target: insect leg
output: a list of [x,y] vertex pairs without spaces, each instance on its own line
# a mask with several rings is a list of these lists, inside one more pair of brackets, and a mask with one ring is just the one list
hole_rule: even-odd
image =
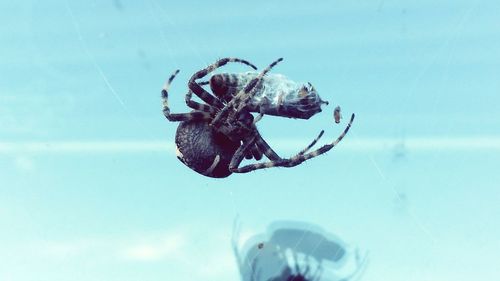
[[207,120],[211,119],[210,113],[202,111],[193,111],[188,113],[184,113],[176,114],[170,113],[170,109],[168,103],[168,90],[172,82],[175,77],[179,72],[177,69],[169,78],[165,84],[161,92],[162,101],[163,107],[163,113],[169,121],[176,121],[199,120]]
[[252,64],[248,61],[236,58],[225,58],[217,61],[213,64],[195,73],[191,78],[188,83],[188,87],[198,96],[204,101],[208,104],[220,109],[224,107],[224,104],[220,100],[209,93],[200,86],[195,80],[202,78],[213,71],[229,62],[237,62],[245,64],[251,67],[256,70],[257,68]]

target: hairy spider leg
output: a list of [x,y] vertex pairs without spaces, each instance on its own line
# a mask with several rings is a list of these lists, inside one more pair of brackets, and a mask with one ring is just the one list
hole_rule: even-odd
[[170,109],[168,103],[168,90],[173,80],[179,72],[177,69],[169,78],[165,84],[161,92],[163,108],[163,113],[169,121],[177,121],[200,120],[210,120],[211,116],[209,112],[206,112],[197,110],[187,113],[182,113],[176,114],[170,113]]
[[[278,160],[282,159],[277,154],[270,146],[262,137],[259,132],[255,141],[257,147],[259,152],[262,152],[265,156],[271,160]],[[265,114],[261,113],[254,119],[253,123],[254,127],[256,123],[261,120],[264,115]],[[255,160],[259,160],[261,159],[257,159]]]
[[[229,118],[229,124],[233,123],[235,117],[243,114],[244,106],[240,106],[241,101],[245,103],[252,98],[258,88],[255,86],[261,82],[263,77],[278,63],[284,59],[279,58],[262,71],[258,76],[250,81],[240,93],[239,93],[216,115],[211,124],[215,129],[219,130],[221,127],[223,118],[225,118],[230,111],[230,109],[234,109],[235,105],[240,109],[231,113],[233,113]],[[239,148],[233,157],[228,169],[237,168],[243,159],[244,158],[251,159],[252,155],[257,160],[261,159],[263,154],[271,160],[279,160],[281,159],[262,138],[252,123],[253,128],[249,128],[256,132],[256,136],[243,141],[243,145]],[[263,118],[259,114],[258,119]],[[231,164],[236,166],[231,166]]]
[[[187,106],[196,110],[200,110],[202,111],[209,112],[214,117],[218,110],[211,106],[207,104],[203,104],[192,100],[192,90],[189,89],[186,95],[185,96],[185,102]],[[205,85],[209,84],[209,81],[203,81],[197,84],[201,85]]]
[[254,141],[256,137],[257,132],[256,130],[252,132],[251,132],[249,136],[242,140],[242,144],[236,151],[232,158],[230,163],[228,167],[229,171],[237,170],[239,165],[244,158],[248,149],[253,145],[254,145]]
[[263,154],[255,143],[254,141],[254,145],[253,145],[247,150],[245,155],[245,159],[250,159],[254,158],[257,160],[261,160],[263,155]]
[[[252,158],[248,156],[253,156],[257,161],[262,159],[262,154],[266,155],[267,158],[272,161],[277,161],[282,160],[265,141],[260,135],[255,127],[253,132],[247,138],[243,139],[242,144],[235,153],[232,158],[228,168],[231,171],[236,170],[244,158],[250,159]],[[254,154],[258,153],[259,155]]]
[[246,85],[244,92],[241,97],[241,101],[235,102],[237,106],[236,112],[238,112],[247,106],[247,104],[253,97],[256,93],[257,87],[258,89],[257,85],[262,83],[263,81],[263,77],[275,66],[284,59],[280,58],[278,59],[272,63],[265,69],[255,78]]
[[282,158],[278,156],[278,155],[262,137],[260,134],[260,133],[257,132],[257,136],[255,140],[255,142],[260,151],[262,151],[267,158],[272,161],[281,160]]
[[[254,140],[255,145],[251,146],[248,150],[244,151],[246,159],[252,159],[252,155],[257,161],[262,159],[262,155],[266,155],[269,160],[279,160],[281,159],[277,154],[262,137],[257,129],[255,125],[255,119],[251,124],[245,124],[244,122],[238,121],[238,126],[243,127],[247,129],[245,130],[254,132],[256,136]],[[262,118],[263,114],[259,114],[256,118]],[[244,114],[245,111],[241,110],[239,114]]]
[[262,119],[264,115],[264,113],[259,113],[259,116],[258,114],[256,118],[255,116],[253,123],[254,125]]
[[185,97],[185,101],[187,106],[196,110],[200,110],[202,111],[209,112],[211,116],[215,116],[216,112],[217,114],[217,109],[207,104],[198,103],[198,102],[191,100],[193,91],[189,89],[188,92]]
[[343,138],[346,135],[350,128],[354,119],[355,115],[353,113],[348,124],[341,135],[334,141],[332,143],[324,145],[316,150],[305,154],[299,154],[295,156],[288,159],[252,164],[242,167],[230,170],[231,172],[238,173],[245,173],[259,169],[274,167],[293,167],[298,165],[309,159],[316,157],[327,152],[337,145]]
[[319,134],[307,147],[300,151],[297,155],[302,155],[306,153],[309,149],[313,147],[322,136],[324,134],[324,130],[322,130]]
[[254,145],[251,149],[251,154],[249,155],[253,156],[254,159],[258,161],[262,159],[263,155],[263,153],[259,148],[256,143],[255,145],[254,143]]
[[188,83],[188,87],[200,98],[209,105],[213,106],[218,109],[223,109],[224,105],[220,100],[209,93],[198,84],[195,80],[202,78],[208,74],[214,71],[218,68],[230,62],[237,62],[245,64],[251,67],[256,70],[257,68],[252,64],[248,61],[236,58],[224,58],[217,61],[213,64],[195,73],[191,78]]
[[[249,148],[243,152],[245,156],[244,158],[249,159],[255,158],[257,161],[262,159],[263,154],[264,155],[270,160],[279,160],[281,159],[277,154],[262,137],[255,127],[253,129],[256,133],[255,139],[253,140],[254,144],[249,146]],[[244,159],[242,158],[238,163],[238,165]]]
[[209,168],[202,173],[202,174],[207,176],[211,174],[218,164],[220,160],[220,156],[219,155],[215,155],[217,156],[215,157],[213,162]]
[[262,71],[257,77],[253,79],[246,85],[244,89],[237,94],[235,96],[231,101],[227,103],[225,107],[218,113],[212,121],[211,124],[213,126],[217,129],[220,127],[222,122],[231,111],[232,109],[237,108],[237,109],[232,115],[232,119],[245,107],[247,102],[253,97],[258,89],[257,85],[262,82],[262,79],[275,65],[283,60],[283,58],[279,58],[279,59],[270,64],[267,68]]

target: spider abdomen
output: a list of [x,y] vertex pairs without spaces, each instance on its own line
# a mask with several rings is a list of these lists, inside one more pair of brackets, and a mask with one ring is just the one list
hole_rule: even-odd
[[178,159],[193,170],[199,173],[210,177],[219,178],[228,177],[231,173],[228,167],[233,155],[240,145],[240,142],[234,142],[230,140],[222,134],[218,133],[204,121],[185,121],[180,123],[177,129],[175,141],[177,146]]

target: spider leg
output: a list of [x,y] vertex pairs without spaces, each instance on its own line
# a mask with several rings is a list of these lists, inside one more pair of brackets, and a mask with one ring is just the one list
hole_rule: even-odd
[[302,155],[306,153],[309,149],[313,147],[322,136],[324,134],[324,130],[322,130],[318,136],[305,148],[298,153],[297,155]]
[[222,122],[232,109],[236,108],[236,112],[234,112],[233,117],[240,111],[244,108],[246,104],[255,94],[258,89],[257,85],[262,82],[262,79],[275,65],[283,60],[283,58],[279,58],[279,59],[270,64],[267,68],[262,71],[257,77],[253,79],[246,85],[244,89],[237,94],[235,96],[214,118],[210,125],[214,126],[217,130],[219,128]]
[[257,144],[252,145],[254,146],[248,147],[250,148],[246,151],[245,158],[249,160],[253,158],[258,161],[262,159],[263,155],[262,151],[261,151],[257,145]]
[[[211,106],[206,104],[202,104],[192,100],[192,92],[193,91],[189,90],[185,97],[185,101],[187,106],[196,110],[205,111],[203,112],[208,112],[213,116],[218,111],[215,109]],[[177,70],[168,81],[166,87],[165,85],[166,91],[177,74],[178,74],[179,70]],[[203,81],[198,84],[200,85],[206,85],[210,83],[207,81]]]
[[249,100],[256,94],[256,90],[258,89],[257,85],[262,82],[263,77],[275,66],[280,62],[284,59],[283,58],[279,58],[268,66],[268,67],[261,72],[257,77],[253,79],[246,85],[244,90],[241,96],[241,100],[239,101],[235,101],[235,104],[238,105],[237,112],[238,112],[243,108],[244,108]]
[[257,161],[262,159],[262,156],[265,155],[271,160],[279,160],[281,159],[267,143],[262,137],[258,131],[255,125],[257,119],[257,122],[262,118],[263,114],[259,114],[250,124],[249,121],[249,117],[253,118],[247,110],[243,110],[239,112],[238,122],[239,126],[244,128],[248,131],[252,131],[256,136],[254,140],[255,145],[249,148],[246,152],[245,158],[250,159],[255,158]]
[[165,84],[161,92],[163,108],[163,113],[169,121],[177,121],[200,120],[209,120],[212,118],[209,112],[199,111],[196,110],[188,113],[184,113],[176,114],[170,113],[170,109],[168,103],[168,90],[172,82],[175,77],[179,72],[177,69],[169,78]]
[[[277,154],[270,146],[262,137],[259,133],[256,139],[255,138],[256,145],[259,149],[259,151],[262,151],[271,161],[282,160],[282,158],[277,155]],[[324,134],[324,130],[322,130],[318,136],[305,148],[298,153],[297,155],[301,155],[305,153],[312,147],[313,147],[322,136]],[[261,159],[257,159],[255,160],[259,160]]]
[[272,161],[276,161],[281,160],[283,159],[277,155],[277,154],[262,137],[260,134],[258,134],[256,139],[255,140],[256,144],[259,149],[266,157]]
[[[255,129],[257,131],[257,135],[255,141],[255,146],[253,149],[253,155],[256,160],[261,160],[263,154],[264,155],[269,159],[272,160],[281,160],[281,158],[277,154],[263,138],[257,130],[255,126],[255,124],[261,120],[264,115],[265,114],[261,113],[254,119],[252,125]],[[255,154],[258,153],[257,155]]]
[[252,133],[247,137],[243,140],[243,144],[237,149],[232,158],[228,167],[229,171],[237,170],[239,165],[244,158],[249,148],[253,146],[254,144],[254,140],[256,136],[256,131]]
[[191,100],[193,91],[189,90],[185,97],[185,101],[187,106],[196,110],[204,111],[205,112],[209,112],[211,116],[215,116],[215,115],[217,112],[217,110],[213,107],[207,104],[198,103],[198,102]]
[[251,149],[253,158],[258,161],[262,159],[263,155],[263,153],[259,148],[256,143]]
[[218,164],[220,160],[220,156],[218,154],[214,159],[214,160],[210,167],[201,174],[206,175],[210,175],[214,169],[215,169]]
[[214,71],[218,68],[230,62],[237,62],[245,64],[251,67],[256,70],[257,68],[252,64],[248,61],[236,58],[224,58],[217,61],[213,64],[195,73],[191,78],[188,83],[188,87],[199,97],[208,104],[220,109],[224,107],[224,104],[220,100],[209,93],[201,87],[199,83],[196,82],[196,80],[204,77],[208,74]]
[[254,122],[253,120],[253,125],[254,125],[262,119],[264,115],[263,113],[258,113],[260,114],[256,116],[258,117],[255,117]]
[[230,170],[234,173],[245,173],[259,169],[274,167],[293,167],[298,165],[309,159],[316,157],[327,152],[337,145],[344,137],[350,129],[355,116],[353,113],[348,124],[340,136],[336,140],[329,144],[324,145],[316,150],[313,151],[306,154],[298,154],[288,159],[285,159],[267,162],[253,164],[247,165],[236,169]]

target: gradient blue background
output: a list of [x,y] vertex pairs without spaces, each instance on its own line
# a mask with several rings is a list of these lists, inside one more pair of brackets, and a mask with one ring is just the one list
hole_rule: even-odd
[[[230,246],[232,220],[239,214],[243,233],[241,241],[264,230],[275,220],[297,220],[319,225],[369,254],[369,262],[361,280],[499,280],[500,251],[500,172],[500,26],[498,1],[421,1],[205,1],[15,1],[1,0],[0,9],[0,277],[2,281],[55,280],[240,280]],[[191,171],[175,158],[173,141],[177,124],[168,122],[161,113],[160,88],[174,69],[182,69],[171,90],[171,104],[173,112],[187,112],[183,99],[190,74],[225,56],[246,58],[261,68],[281,56],[286,59],[273,70],[297,81],[310,81],[330,104],[322,113],[305,122],[267,116],[258,124],[262,134],[281,156],[293,155],[323,129],[327,130],[321,144],[338,137],[352,111],[357,117],[349,134],[332,152],[291,169],[268,169],[217,180],[203,177]],[[339,126],[332,121],[333,106],[341,105],[345,117]],[[224,69],[228,71],[247,71],[237,64]]]

